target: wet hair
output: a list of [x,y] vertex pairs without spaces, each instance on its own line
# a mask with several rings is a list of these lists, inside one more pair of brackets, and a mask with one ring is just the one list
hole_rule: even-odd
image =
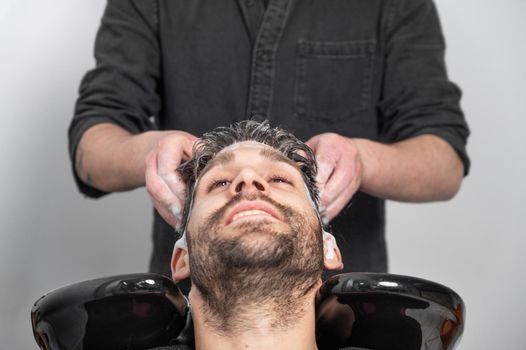
[[308,146],[291,133],[279,127],[271,127],[267,121],[260,122],[252,120],[244,120],[233,124],[227,127],[219,127],[204,134],[194,145],[192,158],[178,167],[178,171],[186,185],[187,194],[179,232],[184,233],[189,220],[195,194],[196,181],[209,162],[223,149],[238,142],[253,141],[267,145],[273,148],[295,163],[301,172],[308,192],[318,212],[319,196],[316,180],[317,169],[314,154]]

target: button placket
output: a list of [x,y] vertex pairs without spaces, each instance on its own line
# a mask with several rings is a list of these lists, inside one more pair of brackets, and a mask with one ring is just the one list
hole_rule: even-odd
[[261,119],[270,119],[270,113],[272,98],[275,68],[275,58],[276,54],[289,12],[290,0],[270,0],[270,1],[253,48],[253,53],[252,66],[246,117],[253,118],[256,116]]

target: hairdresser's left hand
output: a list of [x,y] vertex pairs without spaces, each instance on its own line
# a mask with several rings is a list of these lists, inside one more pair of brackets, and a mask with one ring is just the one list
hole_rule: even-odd
[[313,137],[306,142],[309,147],[314,151],[316,158],[318,169],[317,181],[320,192],[320,209],[323,222],[327,223],[339,214],[341,210],[345,207],[360,186],[362,178],[363,166],[359,150],[356,144],[352,139],[333,133],[324,133]]

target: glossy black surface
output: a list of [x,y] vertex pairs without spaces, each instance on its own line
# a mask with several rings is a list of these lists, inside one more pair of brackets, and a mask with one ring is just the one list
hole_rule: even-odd
[[77,283],[52,291],[38,300],[32,308],[31,317],[35,339],[42,349],[73,349],[77,350],[88,349],[108,350],[123,349],[148,349],[152,347],[167,345],[179,334],[186,322],[186,301],[172,281],[165,277],[154,274],[132,274],[98,279]]
[[452,290],[442,285],[429,281],[412,277],[387,274],[361,273],[351,273],[336,276],[324,282],[317,296],[316,325],[317,341],[320,349],[337,349],[343,347],[355,347],[378,350],[452,350],[461,338],[464,324],[464,304],[461,298]]
[[[174,344],[193,344],[192,322],[186,307],[186,301],[175,284],[167,278],[156,274],[135,274],[109,277],[77,283],[52,291],[38,300],[33,307],[31,314],[34,336],[41,349],[59,350],[123,349],[130,350],[147,349]],[[460,297],[452,290],[439,284],[417,278],[386,274],[362,273],[350,273],[333,277],[325,282],[318,293],[316,303],[316,333],[319,350],[353,347],[376,350],[450,350],[457,344],[463,331],[464,305]]]

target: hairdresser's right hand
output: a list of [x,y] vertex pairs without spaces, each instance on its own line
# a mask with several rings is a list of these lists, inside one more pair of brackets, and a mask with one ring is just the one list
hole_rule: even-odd
[[157,211],[165,221],[177,230],[181,221],[184,202],[186,194],[186,187],[176,170],[179,165],[192,157],[192,149],[194,142],[198,139],[194,135],[181,131],[171,131],[158,140],[147,155],[145,161],[145,184],[150,197]]

